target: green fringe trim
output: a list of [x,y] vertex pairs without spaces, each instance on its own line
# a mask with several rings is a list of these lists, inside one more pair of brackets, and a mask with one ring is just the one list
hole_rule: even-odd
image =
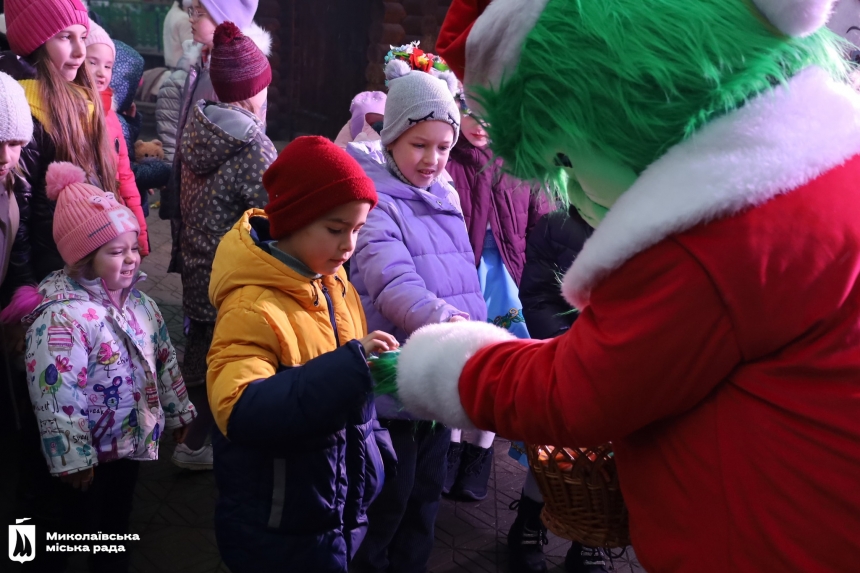
[[387,395],[397,395],[397,364],[399,355],[399,351],[382,352],[379,356],[371,356],[368,360],[368,364],[372,378],[374,382],[374,394],[378,396]]

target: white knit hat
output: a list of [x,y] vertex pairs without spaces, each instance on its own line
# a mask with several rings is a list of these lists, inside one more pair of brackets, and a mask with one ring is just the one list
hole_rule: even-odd
[[430,73],[411,69],[407,63],[393,58],[385,67],[389,90],[385,106],[383,129],[380,135],[384,147],[394,142],[406,131],[422,121],[435,120],[447,122],[454,128],[453,144],[458,141],[460,125],[460,113],[454,98],[457,81],[452,72],[443,72],[434,75]]
[[17,141],[29,143],[33,134],[33,123],[30,108],[22,86],[8,74],[0,72],[0,142]]

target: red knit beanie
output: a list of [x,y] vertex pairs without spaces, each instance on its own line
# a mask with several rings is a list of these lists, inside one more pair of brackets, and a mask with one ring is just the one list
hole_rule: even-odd
[[225,22],[217,26],[214,36],[210,62],[210,78],[215,92],[220,102],[231,103],[246,100],[256,95],[272,83],[272,71],[268,59],[252,40],[243,34],[237,26],[231,22]]
[[374,184],[361,167],[348,153],[326,138],[318,136],[304,136],[295,139],[282,151],[263,176],[263,183],[270,199],[265,209],[269,217],[271,237],[276,240],[304,227],[341,205],[354,201],[369,201],[372,208],[376,206],[378,199]]
[[5,0],[5,11],[7,39],[12,50],[17,55],[25,58],[60,31],[71,25],[80,24],[89,30],[89,19],[87,10],[79,0]]

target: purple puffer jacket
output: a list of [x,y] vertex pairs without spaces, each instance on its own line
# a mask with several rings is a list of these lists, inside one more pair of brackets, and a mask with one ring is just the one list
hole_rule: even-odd
[[519,286],[525,262],[526,237],[540,218],[551,210],[547,199],[532,192],[528,185],[503,173],[501,160],[494,160],[490,151],[474,147],[465,137],[461,137],[452,151],[446,168],[459,195],[471,243],[474,250],[476,267],[480,262],[488,223],[505,265],[515,282]]
[[[347,151],[358,161],[375,184],[379,199],[379,205],[369,213],[367,223],[359,234],[355,253],[350,263],[350,279],[360,295],[365,312],[369,331],[378,330],[389,332],[402,342],[415,330],[427,324],[445,322],[455,315],[465,316],[472,320],[485,322],[487,318],[486,304],[482,296],[473,254],[456,192],[449,185],[436,182],[427,192],[406,184],[389,173],[384,164],[378,163],[371,144],[348,144]],[[390,401],[379,398],[377,405],[380,418],[409,417]]]

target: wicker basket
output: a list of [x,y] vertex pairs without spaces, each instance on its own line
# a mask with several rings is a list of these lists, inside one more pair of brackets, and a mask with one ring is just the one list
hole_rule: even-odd
[[586,546],[611,548],[624,547],[630,544],[627,508],[623,500],[611,444],[606,444],[597,448],[579,449],[530,445],[526,446],[529,464],[544,497],[545,505],[542,518],[548,529],[560,537],[579,542]]

